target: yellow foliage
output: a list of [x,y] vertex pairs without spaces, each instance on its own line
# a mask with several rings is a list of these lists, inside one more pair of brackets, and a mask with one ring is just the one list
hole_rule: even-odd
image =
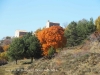
[[3,59],[7,60],[7,52],[3,52],[1,53],[0,54],[0,59],[2,60]]
[[100,15],[96,20],[95,22],[96,28],[99,32],[100,30]]
[[7,51],[9,47],[9,45],[4,45],[3,48],[4,51]]

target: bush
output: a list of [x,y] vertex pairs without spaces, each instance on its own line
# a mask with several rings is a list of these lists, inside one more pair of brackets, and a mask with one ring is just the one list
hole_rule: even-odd
[[48,51],[48,58],[52,59],[51,58],[55,55],[53,54],[57,51],[56,50],[55,48],[51,46]]

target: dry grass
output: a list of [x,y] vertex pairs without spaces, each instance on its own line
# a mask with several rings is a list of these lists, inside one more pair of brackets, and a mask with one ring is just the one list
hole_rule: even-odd
[[[18,66],[17,64],[16,66],[14,62],[10,62],[10,63],[3,66],[0,66],[0,75],[14,75],[10,73],[12,72],[8,70],[15,70],[17,68],[24,68],[25,72],[26,71],[28,72],[20,75],[100,75],[100,43],[98,42],[92,42],[91,44],[87,45],[86,45],[81,48],[81,46],[76,47],[67,49],[67,48],[64,49],[60,52],[58,54],[55,58],[48,60],[50,59],[44,59],[42,58],[38,60],[36,60],[31,64],[22,64],[23,62],[27,62],[31,61],[29,59],[21,60],[18,62]],[[86,50],[83,49],[88,49]]]

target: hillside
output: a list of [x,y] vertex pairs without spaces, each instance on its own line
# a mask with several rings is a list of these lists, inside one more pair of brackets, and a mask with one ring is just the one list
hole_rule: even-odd
[[[49,60],[50,59],[46,59],[42,58],[38,60],[33,60],[35,61],[31,64],[28,62],[31,60],[27,59],[21,60],[18,61],[18,65],[14,65],[16,64],[14,62],[10,62],[6,65],[2,66],[0,66],[0,75],[14,75],[14,74],[11,74],[11,72],[13,69],[15,74],[15,75],[95,75],[100,75],[100,42],[99,42],[97,37],[93,36],[95,35],[93,34],[88,38],[89,39],[85,41],[84,44],[83,44],[79,46],[67,48],[65,48],[57,54],[54,58]],[[16,72],[15,70],[16,68],[17,70]],[[21,69],[21,71],[17,71],[20,70]],[[21,74],[16,74],[19,73]]]

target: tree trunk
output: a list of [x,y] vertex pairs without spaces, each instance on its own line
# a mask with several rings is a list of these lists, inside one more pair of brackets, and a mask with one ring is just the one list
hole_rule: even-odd
[[31,57],[31,63],[33,63],[33,57]]
[[16,60],[16,66],[17,64],[17,58]]

